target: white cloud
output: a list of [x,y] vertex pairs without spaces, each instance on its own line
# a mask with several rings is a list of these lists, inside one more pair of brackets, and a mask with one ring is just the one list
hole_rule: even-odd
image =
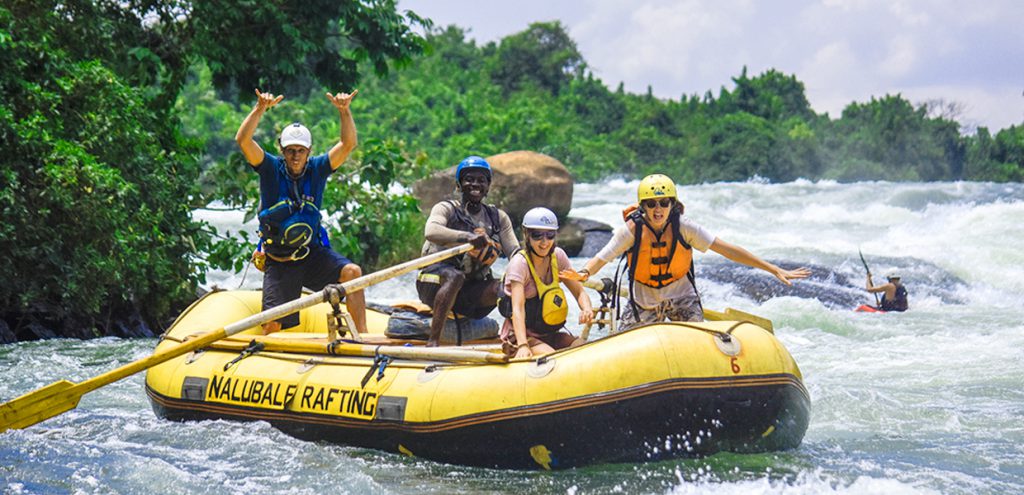
[[890,78],[895,78],[902,77],[913,72],[917,61],[917,46],[916,40],[909,36],[904,35],[895,37],[889,41],[889,47],[887,56],[881,62],[879,66],[879,72],[884,75]]

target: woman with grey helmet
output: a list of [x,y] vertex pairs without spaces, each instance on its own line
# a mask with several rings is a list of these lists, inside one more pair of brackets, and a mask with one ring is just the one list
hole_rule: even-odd
[[583,344],[582,340],[575,337],[563,329],[567,319],[568,305],[561,283],[565,284],[576,300],[580,309],[579,324],[592,323],[593,313],[591,302],[581,283],[573,280],[559,280],[558,270],[573,268],[566,253],[556,245],[558,221],[554,213],[546,208],[538,207],[530,210],[525,214],[522,223],[525,248],[517,252],[510,260],[504,278],[502,300],[498,309],[506,319],[500,334],[506,353],[512,357],[520,358],[553,352],[558,349]]

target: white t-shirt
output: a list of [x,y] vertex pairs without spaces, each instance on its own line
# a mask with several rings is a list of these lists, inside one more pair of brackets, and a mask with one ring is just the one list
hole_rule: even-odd
[[[696,295],[696,290],[687,278],[681,278],[659,289],[640,284],[634,284],[634,293],[636,302],[641,308],[648,309],[656,308],[661,301]],[[633,230],[628,224],[617,227],[614,231],[612,239],[594,256],[606,263],[611,263],[633,246],[635,239]],[[680,214],[679,224],[683,239],[694,248],[702,252],[706,252],[714,242],[716,237],[701,226]]]

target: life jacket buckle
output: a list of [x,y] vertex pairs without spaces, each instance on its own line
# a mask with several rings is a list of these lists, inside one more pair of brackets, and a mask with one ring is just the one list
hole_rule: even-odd
[[[310,251],[309,245],[304,245],[292,253],[288,260],[289,261],[298,261],[304,259],[309,255]],[[297,254],[301,252],[303,253],[301,255]]]

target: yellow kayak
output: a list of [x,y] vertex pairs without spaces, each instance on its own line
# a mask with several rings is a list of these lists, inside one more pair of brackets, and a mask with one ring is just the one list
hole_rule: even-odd
[[[761,452],[797,448],[809,424],[810,400],[795,360],[769,330],[747,322],[662,323],[643,326],[540,357],[508,361],[495,344],[424,348],[421,342],[388,339],[383,335],[390,315],[368,310],[369,335],[361,342],[327,340],[327,303],[301,310],[299,326],[265,337],[256,327],[148,369],[145,387],[156,414],[172,420],[228,419],[263,420],[298,438],[379,449],[444,462],[485,467],[553,469],[614,462],[640,462],[683,456],[709,455],[718,451]],[[165,334],[155,351],[180,344],[190,336],[260,313],[259,291],[224,291],[207,294],[185,311]]]

